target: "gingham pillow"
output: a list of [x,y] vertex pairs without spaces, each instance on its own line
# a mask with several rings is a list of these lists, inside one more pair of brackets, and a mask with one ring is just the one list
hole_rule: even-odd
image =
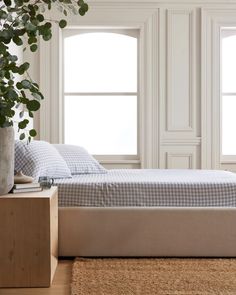
[[98,163],[96,159],[95,159],[83,148],[79,146],[62,144],[55,144],[54,146],[59,152],[66,162],[70,170],[72,175],[83,174],[96,174],[107,173],[107,170]]
[[30,144],[17,140],[15,142],[15,171],[22,171],[26,175],[30,176],[37,180],[41,176],[46,176],[54,178],[70,178],[72,177],[69,169],[66,163],[62,157],[58,152],[52,145],[47,142],[43,141],[39,141],[33,140]]

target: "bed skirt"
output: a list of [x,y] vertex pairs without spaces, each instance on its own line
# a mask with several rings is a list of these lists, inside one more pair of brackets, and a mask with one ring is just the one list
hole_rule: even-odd
[[127,257],[236,257],[236,208],[220,207],[144,207],[114,207],[110,208],[90,207],[59,207],[59,256],[74,256]]

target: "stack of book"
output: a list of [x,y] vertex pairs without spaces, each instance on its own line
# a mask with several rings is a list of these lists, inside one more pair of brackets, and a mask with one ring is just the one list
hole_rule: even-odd
[[41,188],[40,183],[34,182],[33,183],[17,184],[15,184],[11,192],[14,193],[22,193],[33,192],[37,192],[42,191],[42,186]]

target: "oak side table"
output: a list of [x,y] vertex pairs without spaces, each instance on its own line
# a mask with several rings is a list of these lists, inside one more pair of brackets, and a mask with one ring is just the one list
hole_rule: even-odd
[[57,266],[58,248],[58,198],[57,187],[50,188],[41,192],[36,192],[13,194],[9,194],[4,196],[0,196],[0,287],[50,287]]

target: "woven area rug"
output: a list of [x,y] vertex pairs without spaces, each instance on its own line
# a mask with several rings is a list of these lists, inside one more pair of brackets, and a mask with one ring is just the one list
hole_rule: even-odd
[[236,295],[236,259],[203,259],[151,258],[140,258],[135,259],[113,258],[96,259],[96,258],[83,259],[77,258],[73,264],[71,292],[72,295],[140,295],[219,295]]

